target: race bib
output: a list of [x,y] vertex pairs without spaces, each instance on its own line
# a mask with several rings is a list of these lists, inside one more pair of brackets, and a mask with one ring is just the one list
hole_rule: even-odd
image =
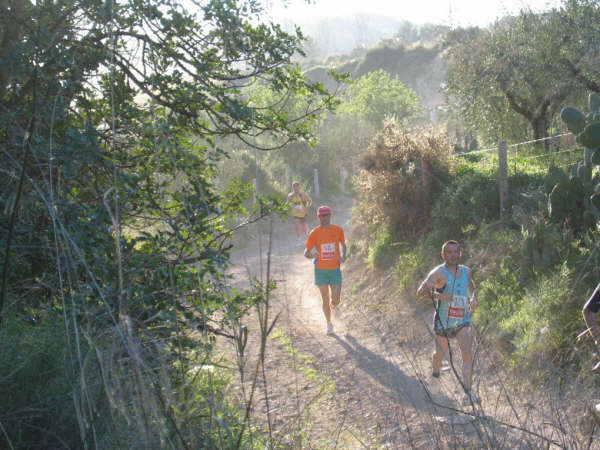
[[321,260],[334,260],[335,255],[336,245],[335,243],[323,243],[325,244],[321,244]]
[[448,313],[448,317],[454,319],[463,319],[465,316],[465,312],[469,302],[467,297],[461,296],[454,296],[452,301],[449,306]]
[[299,212],[303,211],[303,206],[300,204],[295,204],[294,209],[295,207],[296,211],[300,211]]

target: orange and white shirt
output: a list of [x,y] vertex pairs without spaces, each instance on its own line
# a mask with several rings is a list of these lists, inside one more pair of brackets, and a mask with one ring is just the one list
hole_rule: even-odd
[[337,269],[340,265],[339,259],[340,257],[340,244],[345,244],[345,236],[342,228],[334,224],[330,224],[326,228],[319,226],[312,230],[307,239],[305,245],[308,250],[312,250],[316,246],[320,256],[318,257],[316,269],[327,270]]

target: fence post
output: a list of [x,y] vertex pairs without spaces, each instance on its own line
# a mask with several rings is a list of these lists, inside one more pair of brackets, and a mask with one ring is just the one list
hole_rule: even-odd
[[316,198],[320,198],[319,178],[318,177],[318,170],[316,167],[314,170],[314,193]]
[[498,143],[498,165],[499,163],[498,172],[500,202],[500,220],[504,221],[506,218],[508,199],[508,180],[507,157],[507,146],[506,141],[503,140]]

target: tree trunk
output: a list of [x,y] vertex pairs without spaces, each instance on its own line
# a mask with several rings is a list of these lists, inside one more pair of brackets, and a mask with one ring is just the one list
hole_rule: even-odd
[[[549,122],[545,115],[534,116],[530,123],[533,129],[533,134],[534,140],[544,139],[548,137],[548,124]],[[547,139],[540,142],[536,142],[535,145],[538,148],[543,148],[547,151],[549,148],[550,143]]]

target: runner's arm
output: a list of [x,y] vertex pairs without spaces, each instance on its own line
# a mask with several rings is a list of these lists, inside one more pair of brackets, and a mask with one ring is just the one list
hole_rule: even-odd
[[314,255],[313,256],[312,251],[312,250],[314,247],[310,249],[306,248],[304,252],[304,256],[308,259],[312,259],[320,257],[320,256],[319,252],[315,250],[316,255]]
[[304,193],[305,208],[307,209],[311,207],[313,203],[312,199],[308,194]]
[[347,248],[345,242],[342,241],[340,244],[341,249],[340,256],[340,263],[346,262],[344,261],[346,260]]
[[435,292],[435,290],[443,287],[446,282],[445,277],[441,271],[437,270],[432,270],[421,284],[417,290],[417,297],[421,299],[425,299],[438,298],[443,301],[450,301],[445,297],[450,294],[440,294]]
[[[306,243],[306,247],[304,252],[304,256],[308,259],[320,258],[320,255],[318,251],[318,246],[316,242],[312,231],[311,233],[307,239]],[[316,255],[312,255],[312,251],[314,248],[315,250]]]

